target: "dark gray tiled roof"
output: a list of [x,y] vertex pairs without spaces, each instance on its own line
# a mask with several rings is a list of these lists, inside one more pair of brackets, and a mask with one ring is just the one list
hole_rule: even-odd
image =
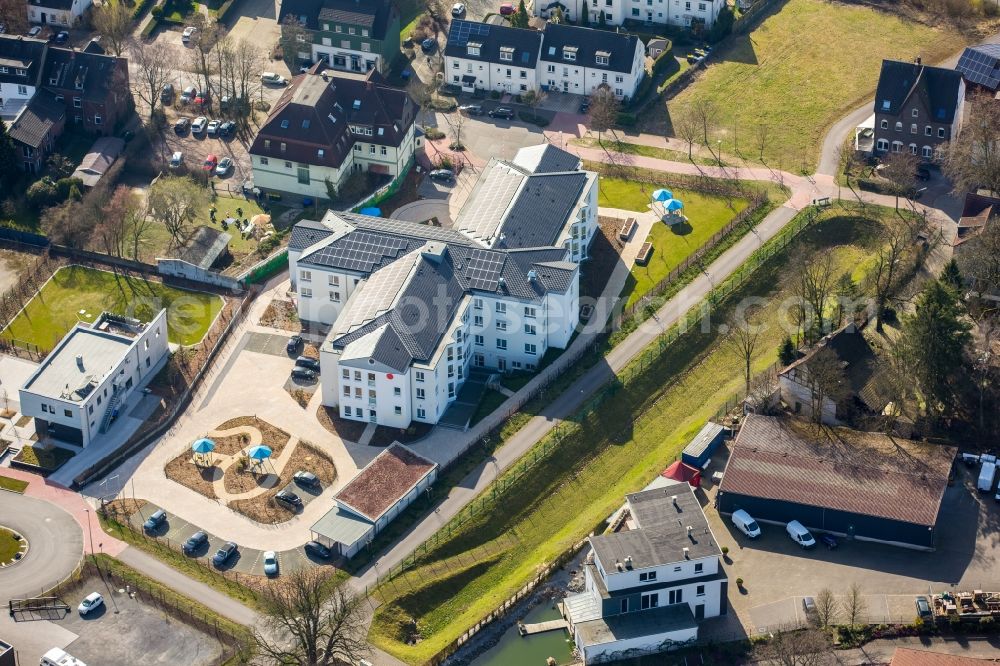
[[116,90],[128,89],[127,66],[119,68],[119,59],[114,56],[65,48],[49,47],[46,58],[42,83],[50,87],[73,91],[74,96],[79,96],[86,100],[104,103]]
[[333,232],[320,221],[302,220],[293,227],[288,246],[289,251],[301,251],[330,236]]
[[37,149],[44,145],[54,126],[64,121],[65,115],[65,107],[56,101],[50,93],[43,91],[38,91],[17,119],[9,128],[9,134],[14,140]]
[[555,244],[587,181],[587,174],[580,172],[532,175],[528,177],[512,206],[509,215],[500,229],[503,239],[497,246],[511,249],[550,246]]
[[[590,538],[590,542],[604,568],[609,574],[614,572],[618,561],[624,564],[626,557],[631,557],[633,569],[641,569],[685,560],[684,548],[688,549],[688,558],[695,559],[722,554],[709,528],[705,515],[689,484],[674,484],[666,487],[634,493],[627,496],[638,528]],[[688,533],[689,525],[693,529]]]
[[1000,44],[987,43],[966,47],[956,66],[956,70],[963,75],[965,79],[971,83],[983,86],[995,91],[1000,87]]
[[[537,31],[463,20],[453,20],[450,27],[445,52],[446,56],[458,57],[482,62],[501,63],[524,68],[535,69],[542,40],[542,33]],[[501,61],[500,54],[502,48],[512,48],[514,52],[510,61]],[[470,42],[480,45],[479,55],[469,55],[467,46]]]
[[533,172],[538,174],[571,171],[576,170],[580,162],[579,157],[550,144],[545,144],[543,155]]
[[876,113],[899,115],[907,101],[915,95],[921,96],[930,112],[932,121],[947,124],[953,123],[959,99],[959,89],[962,82],[962,75],[955,70],[929,66],[915,63],[890,60],[883,60],[881,72],[876,93],[874,109]]
[[[555,62],[623,73],[631,72],[639,39],[634,35],[562,24],[547,23],[545,27],[540,60],[547,62]],[[576,48],[576,60],[565,60],[563,56],[564,47]],[[608,65],[598,64],[596,58],[598,53],[608,56]]]
[[317,0],[283,0],[278,20],[283,25],[287,17],[291,16],[312,30],[320,30],[320,18],[332,23],[337,23],[369,27],[371,38],[377,40],[384,40],[395,9],[390,0]]
[[[9,35],[0,35],[0,65],[8,68],[8,73],[0,75],[0,83],[5,83],[38,86],[46,47],[46,41],[21,36]],[[16,74],[16,69],[24,69],[26,73],[23,77]]]

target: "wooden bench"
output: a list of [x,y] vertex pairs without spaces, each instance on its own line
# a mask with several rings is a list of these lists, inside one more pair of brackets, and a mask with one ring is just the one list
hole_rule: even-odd
[[646,265],[650,259],[653,251],[653,244],[647,240],[641,247],[635,262],[639,265]]
[[634,233],[638,225],[636,219],[632,217],[628,217],[625,221],[619,234],[619,239],[627,243]]

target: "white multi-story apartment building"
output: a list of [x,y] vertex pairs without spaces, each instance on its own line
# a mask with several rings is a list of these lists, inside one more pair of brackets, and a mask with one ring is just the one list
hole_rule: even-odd
[[602,13],[606,25],[616,26],[628,23],[651,25],[666,25],[707,30],[711,29],[720,12],[726,5],[726,0],[541,0],[533,5],[535,15],[546,19],[557,6],[569,20],[578,21],[583,12],[587,12],[588,20],[594,24],[600,23]]
[[620,99],[633,96],[645,74],[645,54],[643,44],[636,36],[561,24],[547,24],[543,32],[467,21],[456,20],[452,22],[445,51],[445,76],[448,83],[468,92],[479,90],[504,92],[517,94],[538,89],[589,95],[600,85],[607,85]]
[[564,607],[574,641],[585,664],[599,663],[642,653],[652,653],[694,641],[698,635],[698,621],[727,613],[728,580],[719,562],[721,551],[691,486],[686,483],[673,483],[626,496],[626,515],[618,532],[588,538],[592,549],[585,563],[585,590],[565,598]]
[[338,190],[352,173],[366,171],[393,177],[400,175],[413,157],[415,143],[414,122],[419,108],[405,91],[389,87],[375,69],[363,74],[327,71],[320,62],[309,73],[297,76],[276,104],[250,148],[254,185],[262,191],[284,193],[315,199],[328,199],[327,181]]
[[168,352],[167,312],[164,308],[147,324],[104,312],[93,324],[79,323],[72,328],[18,391],[22,413],[35,418],[36,428],[42,437],[49,436],[60,441],[85,447],[92,443],[99,434],[104,432],[134,394],[160,367]]

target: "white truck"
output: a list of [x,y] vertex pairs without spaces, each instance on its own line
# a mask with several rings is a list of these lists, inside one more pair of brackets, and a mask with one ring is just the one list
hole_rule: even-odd
[[989,492],[993,490],[997,467],[995,462],[983,462],[980,471],[977,484],[978,490],[982,492]]
[[60,648],[53,647],[43,655],[39,663],[42,666],[87,666],[84,662],[74,657]]

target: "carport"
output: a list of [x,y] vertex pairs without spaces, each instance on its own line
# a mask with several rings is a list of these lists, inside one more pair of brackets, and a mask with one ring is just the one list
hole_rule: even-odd
[[323,543],[344,557],[349,558],[356,554],[361,547],[367,543],[374,530],[374,524],[339,507],[335,507],[328,512],[311,526],[311,530],[314,539]]

